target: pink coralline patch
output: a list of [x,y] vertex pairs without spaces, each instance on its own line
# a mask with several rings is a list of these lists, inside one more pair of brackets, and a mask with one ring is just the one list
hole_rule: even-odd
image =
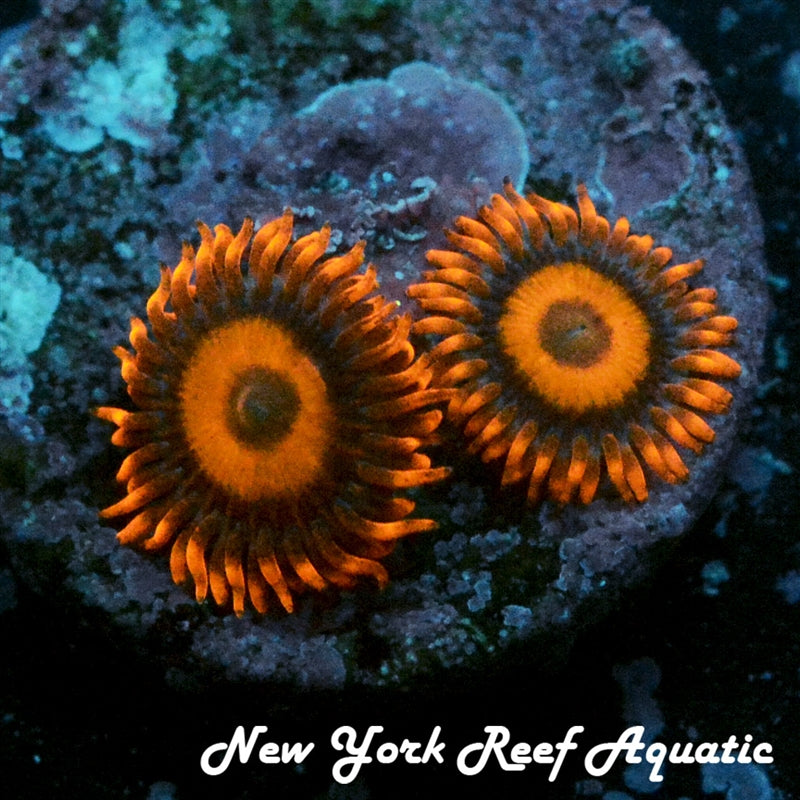
[[[618,135],[609,135],[606,147],[606,160],[603,175],[604,184],[614,196],[625,197],[625,203],[633,211],[662,202],[677,192],[690,173],[691,159],[688,153],[678,142],[666,135],[646,129],[636,130],[619,120]],[[638,169],[644,178],[633,190],[619,177]]]
[[[249,214],[260,220],[273,217],[288,203],[295,209],[300,227],[307,223],[309,230],[329,221],[334,229],[334,241],[348,247],[360,239],[367,240],[367,258],[379,259],[382,292],[393,299],[404,300],[404,288],[424,267],[424,250],[440,244],[438,232],[458,214],[472,213],[508,175],[521,185],[528,170],[528,151],[524,131],[509,105],[498,95],[476,83],[451,77],[446,71],[426,63],[416,62],[395,69],[387,78],[356,81],[327,90],[308,107],[268,128],[253,144],[254,121],[239,140],[229,133],[222,133],[226,148],[205,140],[197,148],[199,169],[170,191],[166,203],[175,222],[186,227],[198,214],[210,219],[237,219]],[[221,130],[219,120],[208,127]]]
[[[260,174],[272,182],[279,180],[286,167],[297,172],[297,183],[302,190],[332,180],[369,190],[387,205],[409,192],[410,182],[423,176],[457,186],[482,177],[495,187],[508,174],[517,183],[523,182],[527,173],[528,155],[524,131],[508,104],[501,97],[476,83],[451,77],[446,71],[421,61],[395,68],[386,79],[362,80],[334,87],[296,115],[289,159],[264,163]],[[261,145],[266,152],[273,148],[276,136],[266,136]],[[400,184],[391,190],[373,187],[370,182]],[[280,137],[285,141],[287,132],[281,130]]]

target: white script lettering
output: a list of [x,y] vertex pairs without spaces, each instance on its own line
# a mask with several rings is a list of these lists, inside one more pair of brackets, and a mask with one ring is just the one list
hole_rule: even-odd
[[[509,729],[504,726],[486,726],[483,731],[488,734],[486,741],[464,746],[457,757],[457,768],[463,775],[471,776],[480,773],[486,766],[492,754],[495,758],[498,764],[504,771],[521,771],[532,762],[539,764],[553,764],[548,779],[549,783],[555,781],[568,751],[577,749],[578,745],[573,739],[585,729],[581,726],[571,726],[562,742],[552,745],[543,741],[532,748],[529,743],[517,743],[512,747],[509,761],[503,751],[510,739]],[[468,757],[474,753],[481,754],[473,765],[468,764]],[[559,752],[555,759],[552,754],[554,749]]]
[[[244,726],[237,726],[230,741],[217,743],[206,748],[201,757],[201,767],[204,773],[214,776],[224,773],[228,768],[234,756],[237,752],[240,763],[244,764],[248,762],[254,749],[258,736],[268,730],[267,726],[257,725],[251,730],[249,738],[246,737]],[[314,747],[313,743],[304,744],[300,743],[291,744],[287,743],[265,742],[259,750],[258,757],[261,762],[267,764],[288,763],[293,761],[298,764],[302,763]],[[215,766],[211,764],[211,757],[225,750],[220,762]]]
[[[331,744],[337,751],[345,750],[349,755],[336,761],[333,768],[333,777],[339,784],[348,784],[355,779],[363,765],[371,763],[374,759],[367,754],[375,735],[383,732],[383,727],[374,725],[368,728],[362,742],[357,744],[357,731],[350,726],[342,726],[336,729],[331,737]],[[379,763],[385,764],[392,763],[402,756],[407,764],[427,763],[432,757],[439,765],[443,763],[442,751],[446,743],[437,741],[441,730],[441,726],[435,726],[421,756],[415,754],[423,744],[405,739],[399,746],[391,742],[383,742],[376,751],[376,758]]]

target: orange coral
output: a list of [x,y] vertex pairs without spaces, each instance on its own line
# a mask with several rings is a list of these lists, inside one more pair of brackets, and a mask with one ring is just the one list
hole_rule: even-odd
[[[264,613],[276,598],[286,611],[293,611],[295,595],[307,588],[352,587],[362,575],[385,585],[389,576],[379,560],[392,550],[397,539],[436,527],[432,520],[409,518],[415,506],[401,491],[444,478],[447,468],[434,468],[420,448],[438,426],[443,412],[431,407],[445,395],[428,387],[432,372],[416,356],[408,338],[412,320],[378,295],[374,266],[361,273],[363,242],[342,256],[325,257],[331,232],[327,226],[292,243],[293,219],[289,210],[253,235],[253,223],[248,218],[236,236],[223,224],[212,231],[200,222],[201,245],[197,251],[184,243],[181,261],[173,270],[163,266],[160,284],[146,305],[152,337],[142,319],[131,320],[131,350],[115,348],[135,411],[103,406],[96,415],[117,425],[111,442],[133,450],[124,460],[116,478],[127,486],[127,496],[100,512],[103,518],[129,516],[117,538],[153,551],[171,547],[170,566],[175,583],[193,580],[198,602],[210,595],[242,615],[247,600]],[[241,266],[249,247],[246,271]]]
[[502,461],[502,485],[526,482],[529,503],[548,497],[560,503],[592,501],[605,474],[625,501],[647,499],[648,472],[671,484],[687,480],[689,471],[674,443],[698,454],[715,436],[704,415],[726,413],[733,397],[718,381],[735,379],[741,371],[736,361],[716,348],[732,345],[736,319],[717,314],[715,289],[689,287],[687,280],[702,270],[703,260],[669,266],[671,249],[653,246],[652,237],[631,235],[624,217],[613,225],[597,213],[584,185],[578,187],[578,211],[533,194],[525,200],[506,182],[505,196],[497,195],[473,218],[459,217],[446,235],[453,249],[428,251],[427,259],[436,269],[425,273],[426,282],[408,288],[426,314],[413,328],[417,334],[432,334],[439,340],[430,354],[437,386],[456,392],[448,407],[448,420],[462,428],[470,453],[480,453],[484,462]]

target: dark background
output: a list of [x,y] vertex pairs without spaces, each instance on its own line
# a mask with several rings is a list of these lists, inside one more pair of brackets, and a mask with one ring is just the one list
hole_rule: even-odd
[[[330,694],[292,692],[284,687],[244,686],[176,691],[165,682],[162,670],[150,667],[138,648],[87,614],[78,626],[56,606],[16,585],[16,602],[0,615],[0,781],[3,797],[118,798],[192,798],[215,793],[230,797],[392,797],[409,784],[422,796],[434,796],[445,787],[470,797],[498,787],[508,796],[574,797],[602,791],[581,772],[564,770],[555,784],[546,784],[546,766],[505,774],[493,769],[474,779],[458,775],[453,762],[458,746],[481,739],[484,724],[509,725],[514,741],[559,741],[571,724],[581,724],[595,741],[613,741],[625,727],[621,692],[612,668],[647,656],[660,667],[662,679],[654,695],[666,723],[662,741],[685,741],[693,729],[706,741],[725,741],[731,733],[773,743],[776,766],[768,772],[772,787],[785,797],[800,796],[800,600],[792,604],[776,588],[776,579],[800,567],[798,524],[800,410],[798,406],[798,265],[800,261],[800,101],[781,91],[788,57],[800,48],[800,2],[765,0],[690,3],[662,0],[649,5],[708,72],[748,157],[763,219],[775,307],[761,380],[763,389],[741,441],[794,468],[787,474],[777,471],[764,491],[746,491],[734,468],[705,515],[685,537],[675,557],[652,582],[629,594],[623,607],[581,637],[566,663],[556,669],[538,665],[538,654],[520,650],[474,674],[453,674],[450,682],[383,693],[352,689]],[[389,739],[427,739],[433,726],[441,723],[449,757],[445,766],[366,767],[357,783],[338,788],[331,779],[330,732],[341,725],[385,725]],[[207,778],[198,767],[203,748],[229,737],[236,725],[268,724],[277,741],[317,741],[303,769],[234,764],[223,778]],[[695,767],[672,768],[655,798],[701,797],[704,792]],[[712,561],[723,561],[731,575],[715,597],[703,590],[702,566]],[[35,15],[35,3],[5,2],[0,17],[3,27]],[[602,780],[604,790],[626,790],[618,769]]]

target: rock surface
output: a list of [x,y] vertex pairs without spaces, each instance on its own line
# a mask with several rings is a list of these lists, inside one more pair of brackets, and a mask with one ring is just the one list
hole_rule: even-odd
[[[644,10],[618,1],[471,3],[459,17],[437,18],[438,4],[409,3],[390,40],[358,40],[376,51],[377,76],[353,63],[350,33],[332,38],[314,70],[290,47],[282,60],[257,58],[281,41],[258,38],[259,24],[196,5],[213,45],[199,56],[189,33],[198,21],[133,0],[113,15],[91,1],[45,4],[47,13],[2,59],[2,142],[0,238],[61,286],[61,301],[38,355],[30,410],[4,416],[4,473],[14,476],[2,491],[4,535],[16,572],[38,591],[104,613],[108,623],[143,637],[176,683],[210,674],[313,686],[405,684],[420,675],[501,658],[509,642],[555,636],[563,642],[613,604],[621,591],[642,579],[700,514],[712,495],[757,382],[768,311],[760,222],[743,157],[706,78],[666,30]],[[116,546],[113,530],[97,521],[96,510],[111,501],[118,455],[108,443],[109,432],[88,413],[93,405],[118,402],[123,392],[110,347],[124,340],[130,314],[140,314],[156,280],[159,259],[172,264],[199,211],[212,224],[246,212],[263,220],[290,203],[310,229],[329,219],[344,245],[363,235],[387,286],[417,278],[425,250],[441,243],[440,227],[452,213],[468,212],[499,187],[496,169],[485,162],[454,176],[450,152],[394,155],[378,148],[373,169],[359,151],[360,175],[341,174],[338,151],[324,145],[324,91],[353,78],[389,79],[401,65],[421,61],[443,70],[442,82],[467,83],[504,109],[508,131],[478,113],[475,125],[507,143],[512,173],[527,150],[527,185],[554,200],[571,201],[576,183],[586,181],[601,214],[630,216],[632,229],[672,248],[678,261],[705,257],[704,283],[719,288],[720,306],[740,319],[737,359],[744,366],[732,413],[716,424],[717,441],[702,457],[689,462],[693,478],[683,487],[656,487],[647,503],[633,509],[611,499],[564,511],[547,504],[528,514],[506,508],[476,470],[464,465],[450,484],[419,495],[420,508],[440,522],[438,533],[404,543],[387,563],[393,580],[387,590],[308,599],[288,618],[220,617],[170,582],[166,561]],[[58,126],[84,124],[93,106],[76,87],[96,84],[99,63],[122,70],[135,66],[136,29],[147,21],[159,31],[158,55],[171,69],[135,72],[142,83],[134,108],[117,93],[119,121],[95,120],[79,148]],[[169,118],[153,118],[146,94],[177,99]],[[171,632],[160,644],[148,635],[155,630]],[[437,115],[427,108],[421,116],[431,126]],[[436,104],[448,102],[437,83]]]

